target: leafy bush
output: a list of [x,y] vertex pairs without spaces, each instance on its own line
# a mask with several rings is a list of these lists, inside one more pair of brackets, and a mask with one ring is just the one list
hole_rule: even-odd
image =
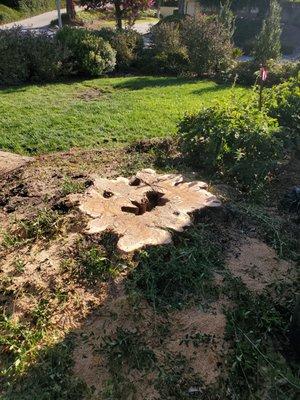
[[182,151],[193,165],[199,168],[205,167],[212,171],[216,171],[232,180],[242,184],[244,189],[250,189],[252,185],[261,182],[268,176],[274,161],[279,157],[281,149],[281,143],[278,136],[279,130],[275,120],[267,116],[265,112],[261,112],[251,106],[242,105],[240,106],[228,106],[218,105],[202,109],[198,114],[186,115],[179,125],[179,135]]
[[0,7],[0,24],[5,23],[11,22],[16,20],[19,18],[20,14],[18,11],[1,4]]
[[14,84],[18,84],[30,81],[51,81],[57,79],[62,72],[62,67],[66,52],[63,47],[52,38],[44,34],[37,34],[29,31],[23,32],[18,28],[0,31],[0,85]]
[[195,17],[187,17],[181,24],[181,29],[182,41],[187,49],[190,62],[190,70],[198,75],[215,74],[228,69],[231,67],[233,55],[233,49],[227,29],[215,19],[203,15],[199,15]]
[[76,74],[92,76],[99,76],[114,69],[116,60],[116,54],[110,45],[101,38],[86,30],[74,28],[66,26],[59,30],[56,36],[57,41],[68,48],[70,52],[70,55],[68,60],[71,66],[71,70],[73,74]]
[[[296,140],[299,135],[300,129],[300,73],[297,78],[290,79],[290,80],[272,88],[268,90],[266,102],[266,106],[268,110],[269,115],[277,119],[280,125],[292,131],[292,135]],[[285,132],[285,136],[288,136],[286,130]]]
[[151,50],[147,49],[144,53],[143,63],[151,72],[180,74],[188,72],[199,76],[208,75],[214,75],[228,69],[231,65],[233,54],[233,47],[230,40],[230,36],[227,29],[215,19],[201,15],[194,17],[189,17],[176,21],[167,22],[163,21],[152,28],[150,33],[151,45]]
[[[56,8],[56,4],[55,0],[2,0],[0,6],[0,24],[10,22],[16,21],[27,16],[35,15],[44,12],[53,10]],[[62,1],[62,7],[64,7],[66,1]]]
[[[267,64],[268,74],[268,78],[265,85],[270,86],[278,84],[283,82],[292,77],[296,76],[300,70],[300,62],[291,62],[279,63],[270,59]],[[257,79],[258,73],[260,67],[258,63],[254,61],[248,61],[246,62],[239,62],[233,70],[231,75],[233,76],[237,75],[237,81],[242,84],[249,85],[253,85]]]
[[187,50],[182,42],[180,29],[178,23],[174,22],[167,23],[156,24],[150,31],[151,49],[146,49],[144,52],[141,64],[143,69],[147,72],[163,74],[167,73],[176,74],[180,74],[187,71],[189,66],[189,62]]
[[133,66],[137,60],[139,55],[142,51],[143,47],[143,40],[142,35],[135,31],[131,29],[117,30],[113,30],[109,28],[103,28],[96,34],[109,42],[112,47],[116,52],[116,68],[119,70],[126,70]]
[[[13,8],[15,8],[25,12],[28,14],[32,13],[36,13],[40,11],[50,11],[56,8],[56,5],[55,0],[2,0],[2,3],[8,7]],[[62,1],[62,7],[65,3],[65,1]]]

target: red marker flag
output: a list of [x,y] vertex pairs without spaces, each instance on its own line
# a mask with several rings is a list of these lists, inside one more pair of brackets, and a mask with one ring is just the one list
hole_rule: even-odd
[[265,67],[261,67],[260,70],[260,77],[262,81],[266,81],[268,76],[268,72],[266,68]]

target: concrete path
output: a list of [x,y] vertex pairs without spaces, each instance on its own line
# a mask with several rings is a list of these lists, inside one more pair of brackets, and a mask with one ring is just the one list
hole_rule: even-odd
[[[52,20],[57,19],[57,10],[52,11],[48,12],[35,16],[22,20],[2,25],[0,25],[0,29],[7,29],[11,28],[15,26],[20,26],[25,29],[39,29],[43,30],[48,28]],[[145,22],[142,22],[135,24],[134,29],[140,33],[144,35],[148,32],[153,23]],[[81,7],[76,7],[76,12],[84,9]],[[66,9],[62,9],[60,13],[66,13]]]
[[[48,28],[49,25],[52,20],[57,19],[57,12],[58,11],[55,10],[48,12],[35,16],[28,18],[23,20],[17,21],[3,25],[0,26],[1,29],[6,29],[11,28],[15,26],[20,26],[25,29],[43,29]],[[66,13],[66,9],[62,9],[60,13]]]

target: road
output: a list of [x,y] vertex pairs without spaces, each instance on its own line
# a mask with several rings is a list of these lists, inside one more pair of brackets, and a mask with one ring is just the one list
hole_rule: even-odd
[[[35,16],[22,20],[11,23],[0,25],[0,29],[7,29],[11,28],[15,26],[20,26],[25,29],[33,29],[42,30],[48,28],[52,20],[57,19],[57,11],[56,10],[48,12]],[[134,29],[142,34],[146,34],[149,30],[153,23],[145,22],[142,22],[135,24]],[[66,9],[62,9],[60,13],[66,13]],[[76,12],[83,8],[76,7]]]

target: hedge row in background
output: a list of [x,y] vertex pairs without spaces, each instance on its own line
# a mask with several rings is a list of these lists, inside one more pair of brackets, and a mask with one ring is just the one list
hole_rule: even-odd
[[112,48],[109,43],[85,30],[74,29],[65,26],[56,36],[50,37],[45,34],[39,34],[29,31],[23,32],[18,28],[0,31],[0,85],[11,85],[20,84],[28,82],[46,82],[57,80],[67,76],[83,75],[86,76],[99,76],[114,69],[116,52]]
[[[196,76],[214,79],[218,81],[231,83],[235,81],[247,85],[253,85],[257,79],[259,65],[253,61],[245,62],[236,62],[235,57],[235,50],[219,24],[209,19],[201,17],[197,19],[187,18],[183,21],[177,22],[160,23],[152,28],[150,35],[150,42],[148,46],[144,47],[142,35],[133,30],[117,30],[106,28],[96,31],[89,31],[85,29],[66,26],[54,36],[39,33],[23,32],[19,29],[0,30],[0,85],[12,85],[30,82],[44,82],[58,80],[65,77],[79,75],[87,77],[95,77],[114,70],[119,73],[128,72],[157,75],[179,75]],[[269,74],[267,85],[271,86],[286,80],[290,77],[296,76],[300,69],[300,63],[280,63],[269,61]]]

